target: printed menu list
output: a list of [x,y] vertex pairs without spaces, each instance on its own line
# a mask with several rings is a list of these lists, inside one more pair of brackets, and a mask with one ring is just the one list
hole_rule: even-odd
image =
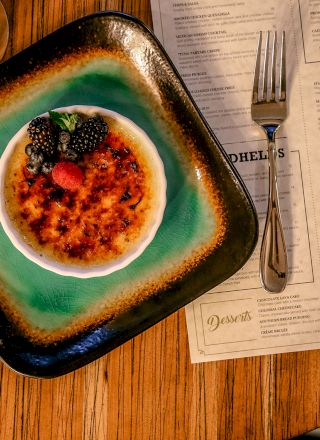
[[[260,235],[258,244],[252,256],[242,269],[233,276],[186,307],[186,314],[191,358],[192,362],[197,362],[320,348],[320,211],[319,174],[320,160],[320,15],[320,0],[267,0],[263,3],[252,0],[235,1],[227,0],[160,0],[151,0],[154,28],[156,34],[172,59],[197,104],[245,182],[258,212]],[[280,203],[288,254],[289,268],[288,286],[283,293],[276,295],[265,292],[261,286],[259,276],[259,255],[268,199],[268,171],[267,146],[264,133],[252,120],[250,107],[257,42],[260,30],[286,31],[287,49],[287,71],[289,116],[278,132],[276,141],[278,153],[278,180]]]

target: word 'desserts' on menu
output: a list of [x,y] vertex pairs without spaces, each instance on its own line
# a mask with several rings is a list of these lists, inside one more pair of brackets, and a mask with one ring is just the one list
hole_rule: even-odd
[[226,325],[237,324],[243,322],[247,322],[252,320],[252,315],[250,311],[246,310],[246,311],[236,315],[231,314],[222,316],[216,315],[218,314],[212,315],[208,318],[207,323],[209,325],[209,329],[207,329],[211,332],[215,331],[222,325]]

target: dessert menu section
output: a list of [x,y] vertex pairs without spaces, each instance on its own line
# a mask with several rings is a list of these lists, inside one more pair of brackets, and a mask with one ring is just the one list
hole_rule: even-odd
[[[233,276],[186,307],[186,312],[191,358],[192,362],[197,362],[320,348],[320,244],[319,240],[320,222],[319,172],[320,158],[320,87],[319,74],[320,52],[320,0],[267,0],[263,2],[252,0],[235,1],[217,0],[151,0],[155,32],[175,64],[181,76],[204,116],[217,136],[230,159],[241,175],[251,195],[258,214],[260,234],[256,250],[244,267]],[[260,30],[286,31],[287,51],[287,71],[289,116],[278,132],[277,139],[280,204],[288,253],[289,269],[288,286],[282,294],[275,295],[265,292],[261,287],[259,276],[259,254],[267,207],[268,187],[268,171],[267,146],[264,134],[252,120],[250,108],[256,49]]]

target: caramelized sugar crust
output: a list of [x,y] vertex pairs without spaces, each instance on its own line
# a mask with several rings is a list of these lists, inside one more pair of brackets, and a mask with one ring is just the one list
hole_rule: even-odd
[[73,191],[61,189],[52,179],[51,175],[40,174],[36,176],[29,174],[25,167],[27,156],[21,153],[24,148],[20,147],[20,154],[15,156],[19,164],[8,168],[6,198],[10,217],[29,243],[43,254],[64,263],[80,265],[101,264],[117,257],[130,250],[143,234],[151,204],[150,171],[144,159],[131,141],[121,133],[110,129],[105,140],[98,150],[83,155],[83,160],[78,164],[83,172],[84,178],[80,187]]

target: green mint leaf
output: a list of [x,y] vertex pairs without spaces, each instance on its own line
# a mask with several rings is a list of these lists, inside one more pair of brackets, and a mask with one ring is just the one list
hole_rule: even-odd
[[73,114],[54,112],[56,111],[49,111],[50,119],[51,117],[51,121],[63,129],[61,130],[66,130],[70,132],[72,134],[75,130],[78,117],[78,115],[74,113]]
[[64,130],[67,130],[67,126],[65,124],[63,120],[63,118],[62,114],[54,111],[49,111],[49,115],[53,123],[59,126]]

